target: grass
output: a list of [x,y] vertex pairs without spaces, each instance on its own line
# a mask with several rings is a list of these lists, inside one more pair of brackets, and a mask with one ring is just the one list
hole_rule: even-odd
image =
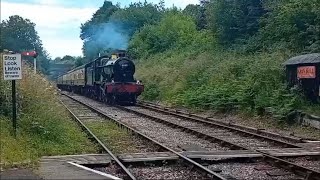
[[[57,91],[45,78],[38,74],[33,74],[31,69],[24,64],[23,79],[17,81],[18,117],[18,131],[16,140],[12,135],[12,125],[10,117],[11,111],[11,102],[9,89],[11,89],[9,84],[1,80],[0,90],[7,89],[4,94],[0,94],[0,98],[2,98],[1,106],[2,110],[0,115],[1,131],[1,168],[7,168],[25,166],[32,167],[36,166],[38,161],[41,156],[60,155],[94,153],[98,151],[96,145],[89,141],[86,135],[71,118],[66,110],[59,102]],[[3,69],[0,66],[0,71]]]
[[107,146],[112,152],[116,154],[129,153],[140,152],[138,147],[136,143],[134,143],[133,139],[133,135],[128,131],[119,127],[114,123],[106,120],[107,121],[100,121],[102,122],[96,121],[86,122],[85,124],[103,143],[107,145]]
[[320,116],[320,105],[314,105],[312,106],[304,106],[302,109],[303,111],[311,115]]

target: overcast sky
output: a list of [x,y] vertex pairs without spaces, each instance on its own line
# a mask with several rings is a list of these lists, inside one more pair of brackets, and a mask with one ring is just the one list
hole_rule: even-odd
[[[82,41],[79,37],[80,33],[80,25],[90,19],[95,11],[103,4],[104,0],[1,0],[1,21],[7,19],[12,15],[19,15],[30,20],[36,24],[36,29],[42,41],[44,47],[49,53],[52,58],[67,55],[78,56],[82,55]],[[189,4],[193,4],[198,3],[198,0],[165,0],[166,7],[170,7],[173,5],[182,8]],[[132,2],[140,2],[137,0],[128,1],[124,0],[119,0],[117,1],[112,1],[115,5],[118,1],[122,7],[129,5]],[[158,3],[161,0],[148,0],[148,2]]]

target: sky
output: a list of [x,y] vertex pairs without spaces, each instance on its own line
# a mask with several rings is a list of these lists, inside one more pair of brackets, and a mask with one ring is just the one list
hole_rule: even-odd
[[[45,49],[49,53],[51,58],[60,57],[65,55],[78,56],[82,56],[82,41],[80,38],[80,29],[81,23],[84,23],[92,17],[93,13],[103,5],[104,0],[1,0],[1,21],[8,19],[9,16],[16,15],[29,19],[36,24],[36,29]],[[196,4],[200,0],[165,0],[165,4],[168,8],[174,5],[180,8],[184,8],[187,4]],[[129,5],[132,2],[139,2],[139,0],[118,0],[116,1],[112,1],[115,5],[118,1],[122,7]],[[161,0],[146,0],[149,2],[157,3]]]

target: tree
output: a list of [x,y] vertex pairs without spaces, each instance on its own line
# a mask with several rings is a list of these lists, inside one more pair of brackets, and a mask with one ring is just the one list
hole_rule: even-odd
[[199,21],[201,16],[201,6],[199,5],[190,4],[188,5],[187,5],[183,11],[183,13],[192,17],[197,24],[198,24]]
[[150,3],[134,3],[130,4],[128,8],[121,9],[117,6],[113,5],[112,2],[106,1],[105,2],[102,7],[100,7],[90,20],[81,26],[81,39],[84,40],[83,47],[83,52],[84,56],[88,59],[92,59],[98,56],[98,54],[104,54],[110,50],[119,49],[126,49],[129,41],[134,32],[143,26],[147,24],[153,24],[159,21],[161,15],[160,11],[164,10],[163,2],[160,2],[159,5],[154,5]]
[[193,17],[197,25],[197,27],[199,30],[204,29],[207,27],[207,23],[206,16],[205,12],[207,7],[209,3],[209,1],[207,0],[201,0],[199,5],[190,4],[186,6],[186,7],[183,11],[183,13],[192,17]]
[[245,40],[251,36],[258,32],[259,26],[259,20],[266,12],[263,7],[263,4],[261,0],[244,0],[240,1],[236,0],[215,0],[210,2],[206,11],[206,16],[209,27],[218,38],[221,44],[229,45],[238,41]]
[[62,61],[75,61],[75,57],[69,55],[65,55],[61,60]]
[[75,67],[77,67],[85,64],[86,63],[86,59],[82,57],[78,56],[79,57],[75,57]]
[[[11,50],[17,52],[33,50],[35,49],[38,54],[37,60],[38,60],[40,68],[44,73],[48,70],[49,62],[48,64],[49,58],[49,54],[43,49],[41,40],[35,28],[36,24],[30,21],[29,19],[25,19],[17,15],[13,15],[15,16],[10,16],[8,20],[2,21],[0,25],[1,32],[0,37],[1,35],[0,52],[4,49]],[[31,63],[33,60],[33,58],[26,57],[25,59],[29,60]]]
[[164,8],[162,2],[159,3],[159,5],[155,5],[151,3],[144,2],[144,3],[138,2],[140,3],[131,3],[128,8],[120,9],[113,14],[110,18],[111,21],[117,22],[121,22],[127,30],[127,33],[129,37],[131,37],[135,31],[147,24],[154,24],[158,22],[161,18],[161,12],[162,12]]
[[155,25],[147,25],[137,32],[135,34],[130,42],[129,47],[129,52],[135,57],[141,58],[146,55],[154,54],[164,52],[171,49],[180,49],[184,48],[188,46],[192,46],[196,42],[201,44],[201,40],[202,33],[197,31],[196,25],[192,18],[174,10],[174,11],[166,13],[159,23]]
[[41,41],[35,29],[35,24],[33,23],[28,19],[24,19],[21,17],[16,15],[14,16],[10,16],[9,19],[10,20],[2,21],[1,26],[1,50],[5,49],[4,48],[15,51],[19,51],[27,49],[35,49],[42,52],[42,50],[43,50]]
[[119,9],[119,7],[114,5],[113,5],[111,1],[104,1],[104,3],[102,7],[101,7],[95,12],[90,20],[81,25],[80,30],[81,28],[80,38],[84,41],[83,44],[83,48],[82,48],[84,56],[88,58],[89,59],[96,57],[100,50],[96,42],[100,39],[101,39],[99,35],[97,37],[97,31],[99,31],[103,34],[105,33],[100,31],[102,27],[100,25],[109,21],[111,15]]
[[60,57],[56,57],[54,60],[54,62],[60,62],[62,58]]
[[319,0],[310,0],[306,1],[296,0],[280,0],[282,1],[269,0],[265,5],[269,11],[264,18],[262,18],[261,28],[259,33],[256,38],[256,43],[262,47],[266,47],[287,48],[296,52],[320,52],[320,11]]
[[119,7],[114,5],[113,5],[111,1],[104,1],[104,4],[95,12],[90,20],[81,25],[80,30],[81,28],[80,37],[83,40],[90,39],[94,32],[91,30],[92,26],[102,23],[104,23],[108,22],[111,15],[119,9]]

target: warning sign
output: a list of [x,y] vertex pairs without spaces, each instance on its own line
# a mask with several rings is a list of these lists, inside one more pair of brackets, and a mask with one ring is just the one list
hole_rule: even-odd
[[3,68],[4,80],[15,80],[22,79],[22,77],[21,54],[7,54],[3,55]]
[[298,67],[297,71],[297,75],[299,79],[308,78],[315,78],[316,76],[316,70],[315,66],[301,66],[303,67]]

